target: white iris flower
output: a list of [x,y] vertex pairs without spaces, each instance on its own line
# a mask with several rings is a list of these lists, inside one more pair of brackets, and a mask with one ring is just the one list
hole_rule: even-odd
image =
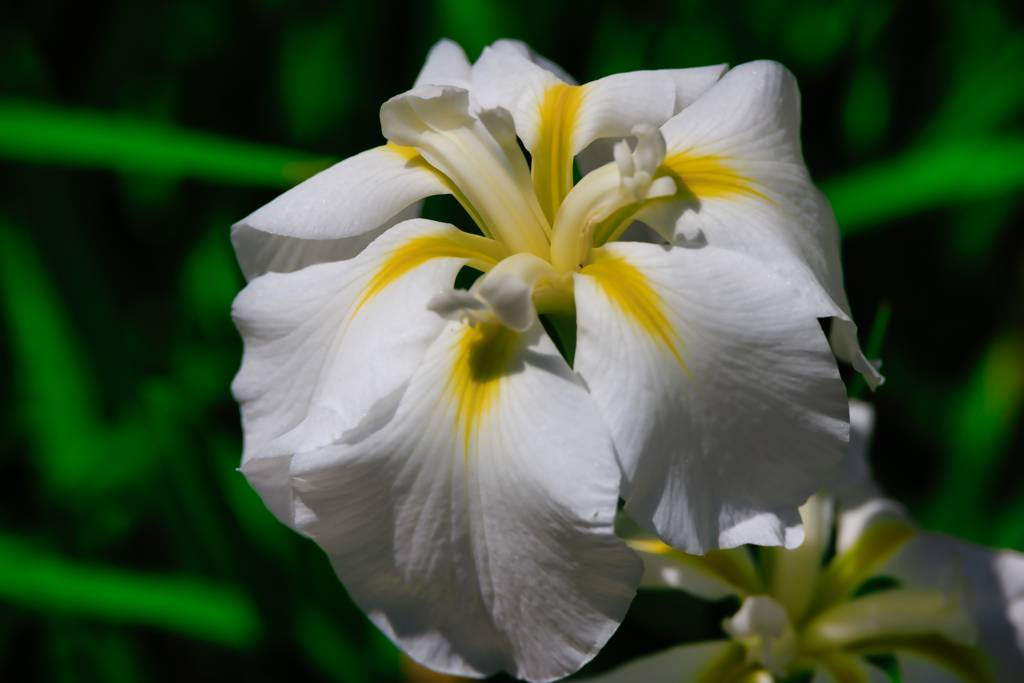
[[[712,551],[702,558],[677,551],[656,540],[636,537],[629,543],[645,560],[644,585],[680,589],[714,601],[733,595],[742,601],[739,611],[722,625],[728,639],[681,646],[626,665],[592,681],[600,683],[643,681],[650,683],[770,683],[812,672],[814,683],[886,683],[890,676],[867,659],[873,656],[893,657],[902,683],[1017,682],[1024,665],[1024,555],[1011,551],[993,551],[937,534],[919,532],[898,504],[881,496],[871,479],[865,453],[875,417],[869,404],[851,402],[851,448],[834,481],[801,508],[807,540],[797,549],[762,548],[756,563],[746,548]],[[835,557],[827,558],[835,513],[836,519]],[[627,536],[630,522],[620,521]]]
[[[445,40],[433,49],[414,89],[383,104],[380,121],[388,144],[347,159],[278,198],[236,225],[232,235],[248,284],[232,311],[245,342],[245,356],[232,390],[242,405],[245,440],[242,470],[276,516],[322,545],[353,599],[387,635],[416,660],[445,672],[482,676],[501,669],[531,680],[550,680],[575,671],[598,651],[624,616],[642,574],[641,562],[612,531],[620,494],[633,518],[676,548],[696,553],[748,543],[794,547],[804,538],[797,510],[845,453],[848,431],[846,393],[817,318],[834,317],[835,350],[878,380],[855,347],[839,273],[836,226],[827,203],[809,181],[799,148],[798,94],[792,75],[775,63],[621,74],[580,86],[519,43],[500,41],[471,66],[458,46]],[[472,217],[481,236],[417,217],[421,198],[451,193]],[[622,241],[622,235],[637,216],[662,232],[671,245]],[[610,160],[573,186],[573,160],[587,148],[591,161],[608,152]],[[453,289],[456,275],[466,266],[485,273],[467,290]],[[549,315],[569,364],[543,328],[539,314]]]

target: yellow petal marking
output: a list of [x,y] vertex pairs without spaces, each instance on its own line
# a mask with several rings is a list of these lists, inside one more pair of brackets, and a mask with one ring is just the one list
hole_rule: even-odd
[[647,334],[664,352],[668,352],[677,362],[690,379],[696,383],[679,351],[679,347],[686,348],[664,312],[665,305],[661,298],[651,287],[646,277],[622,258],[610,255],[602,249],[596,249],[591,252],[591,263],[581,270],[581,274],[592,276],[604,290],[606,294],[634,324]]
[[765,593],[764,586],[745,548],[709,550],[704,556],[693,555],[677,550],[658,540],[627,540],[627,544],[636,551],[667,556],[679,563],[716,578],[736,588],[741,597]]
[[415,148],[401,146],[388,142],[384,147],[407,161],[407,167],[411,168],[416,167],[423,168],[435,174],[470,216],[486,237],[493,237],[483,219],[464,194],[450,178],[427,162]]
[[478,430],[480,422],[489,413],[498,397],[501,380],[507,376],[519,345],[519,334],[503,325],[493,324],[479,324],[474,327],[465,326],[455,354],[454,367],[448,383],[446,395],[456,402],[457,414],[456,429],[462,429],[464,453],[468,458],[470,439],[473,433]]
[[585,92],[584,87],[558,83],[546,89],[540,108],[541,127],[539,139],[532,153],[532,176],[534,188],[541,207],[551,226],[558,209],[573,185],[571,136]]
[[740,195],[753,196],[775,204],[766,195],[755,187],[758,183],[725,164],[726,158],[712,155],[697,155],[690,150],[668,155],[655,177],[668,176],[676,180],[677,190],[675,195],[666,199],[670,201],[676,201],[690,196],[698,200],[710,198],[728,198]]
[[355,317],[360,309],[388,286],[412,270],[435,258],[464,258],[469,260],[468,265],[483,270],[487,270],[501,259],[500,249],[493,240],[464,233],[458,233],[453,228],[449,236],[426,236],[413,238],[390,253],[364,289],[350,319]]

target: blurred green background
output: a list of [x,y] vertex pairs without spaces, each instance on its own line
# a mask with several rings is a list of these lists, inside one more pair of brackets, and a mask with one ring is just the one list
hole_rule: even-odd
[[[847,289],[867,349],[883,358],[887,384],[872,397],[880,412],[873,457],[878,479],[927,526],[986,544],[1024,549],[1024,239],[1020,193],[1024,180],[1024,35],[1019,3],[934,0],[694,2],[560,3],[549,0],[321,3],[270,0],[12,1],[0,4],[0,290],[0,679],[74,681],[396,681],[416,677],[350,601],[317,547],[278,524],[236,470],[241,451],[238,412],[228,388],[242,351],[228,311],[243,282],[228,240],[229,225],[327,164],[380,143],[379,104],[410,86],[429,47],[443,35],[462,43],[471,59],[497,37],[521,38],[584,82],[618,71],[776,58],[796,73],[803,95],[805,158],[832,202],[843,230]],[[721,609],[674,593],[638,597],[623,627],[587,671],[598,671],[633,655],[719,634]],[[852,394],[867,393],[847,372]]]

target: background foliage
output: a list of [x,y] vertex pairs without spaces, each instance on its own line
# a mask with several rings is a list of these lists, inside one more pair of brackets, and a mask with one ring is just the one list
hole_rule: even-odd
[[[410,86],[430,45],[443,35],[461,42],[472,59],[494,38],[519,37],[584,81],[625,70],[778,59],[795,72],[803,94],[805,156],[843,226],[847,289],[865,343],[885,360],[886,385],[872,397],[880,412],[873,461],[883,487],[908,505],[925,525],[982,543],[1024,550],[1024,237],[1020,191],[1024,181],[1024,41],[1019,4],[988,1],[789,0],[559,3],[550,0],[327,3],[268,0],[12,1],[0,7],[0,487],[0,679],[76,681],[423,680],[351,603],[320,550],[275,522],[237,471],[241,428],[228,385],[239,364],[241,343],[229,320],[230,302],[243,283],[228,241],[229,225],[333,160],[380,143],[379,104]],[[676,594],[640,595],[621,630],[587,671],[684,641],[716,637],[723,609]]]

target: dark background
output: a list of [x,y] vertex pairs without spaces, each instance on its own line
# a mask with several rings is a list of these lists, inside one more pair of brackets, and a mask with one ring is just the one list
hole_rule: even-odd
[[[883,488],[910,508],[924,526],[990,545],[1024,550],[1024,237],[1020,189],[1024,182],[1024,37],[1017,3],[938,0],[569,3],[545,2],[287,3],[274,0],[10,1],[0,4],[0,291],[0,680],[135,681],[422,680],[351,603],[320,550],[275,521],[235,469],[241,453],[238,412],[227,388],[241,357],[241,344],[229,318],[230,302],[243,283],[228,240],[229,225],[326,164],[381,143],[378,113],[382,101],[410,87],[429,47],[442,36],[456,39],[474,60],[483,46],[500,37],[521,38],[584,82],[620,71],[776,58],[794,71],[802,89],[806,163],[833,202],[842,230],[847,291],[868,352],[884,358],[885,386],[872,396],[880,415],[872,460]],[[641,594],[619,632],[587,672],[680,642],[716,637],[727,605],[706,605],[681,594]],[[856,379],[850,393],[867,394]]]

